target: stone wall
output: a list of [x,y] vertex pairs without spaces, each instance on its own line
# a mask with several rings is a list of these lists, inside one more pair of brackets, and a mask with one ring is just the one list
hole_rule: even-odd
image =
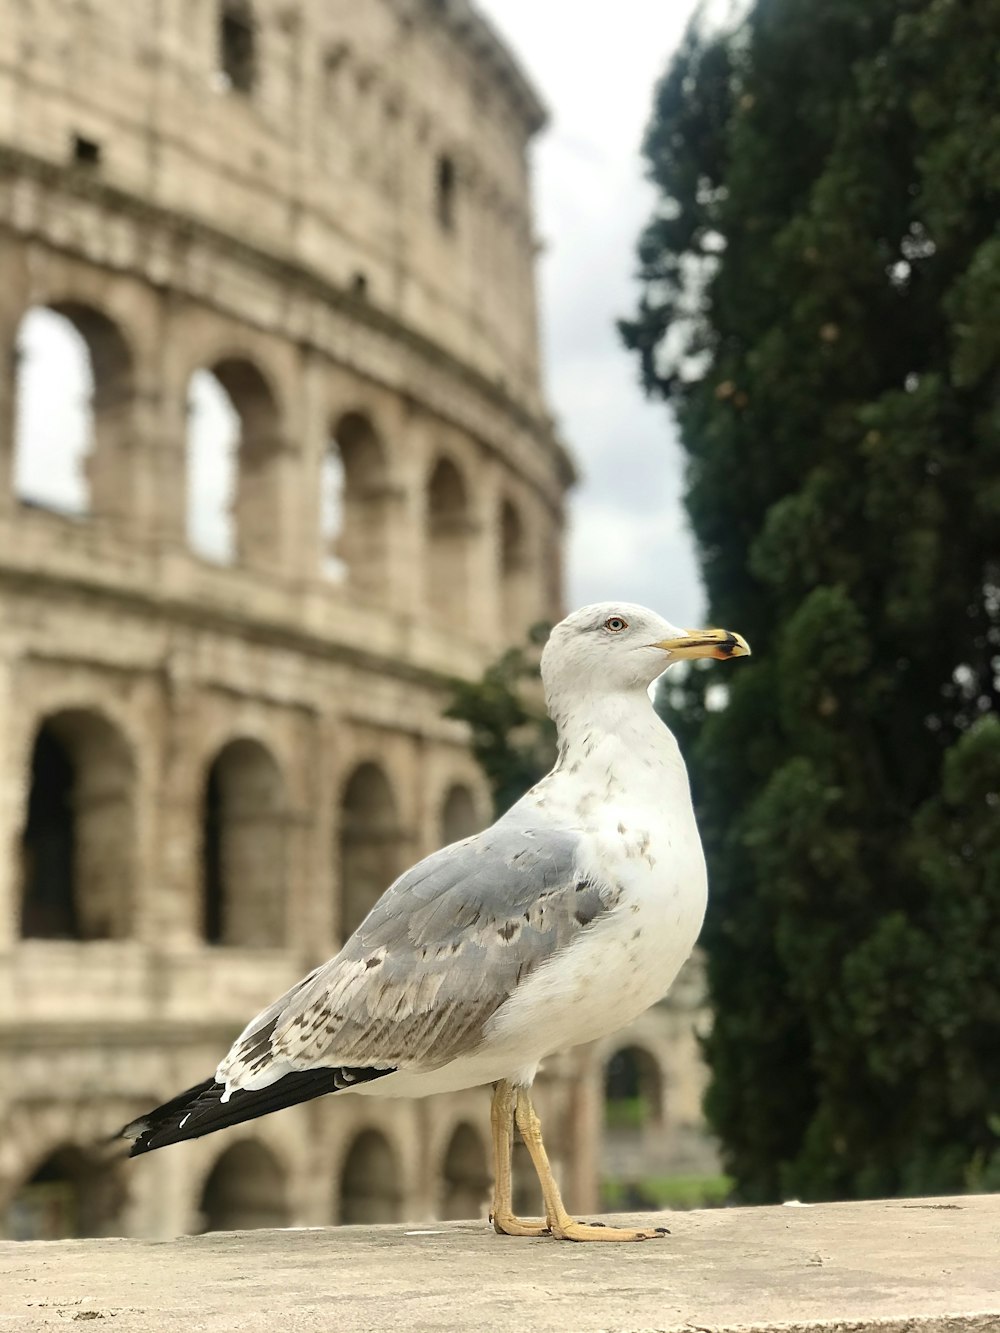
[[21,1333],[45,1333],[76,1321],[109,1321],[101,1326],[137,1333],[230,1333],[269,1333],[276,1325],[290,1333],[335,1327],[341,1333],[391,1328],[412,1333],[464,1333],[471,1328],[500,1333],[692,1333],[995,1333],[1000,1326],[1000,1285],[997,1281],[996,1240],[1000,1225],[1000,1195],[721,1210],[630,1217],[632,1225],[666,1224],[665,1238],[627,1247],[570,1245],[548,1238],[521,1240],[495,1236],[483,1221],[417,1228],[361,1226],[331,1231],[211,1235],[168,1244],[94,1240],[43,1246],[0,1244],[0,1321]]

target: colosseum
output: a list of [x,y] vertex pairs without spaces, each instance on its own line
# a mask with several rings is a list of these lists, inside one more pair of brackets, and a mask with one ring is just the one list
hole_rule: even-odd
[[[464,0],[132,0],[0,0],[0,483],[0,1234],[22,1237],[110,1234],[158,1236],[214,1228],[480,1216],[489,1186],[484,1090],[409,1104],[340,1096],[127,1165],[98,1145],[122,1122],[208,1072],[248,1016],[333,952],[396,873],[421,855],[489,822],[490,797],[460,724],[443,718],[449,676],[474,676],[533,624],[560,614],[563,503],[574,469],[546,411],[540,376],[527,146],[546,118],[540,100],[489,22]],[[539,1099],[569,1197],[583,1209],[597,1205],[607,1049],[570,1052],[543,1072]],[[684,988],[670,1014],[629,1041],[647,1053],[625,1075],[648,1081],[654,1124],[682,1136],[699,1121],[693,1009]],[[55,346],[76,347],[80,385],[53,360]]]

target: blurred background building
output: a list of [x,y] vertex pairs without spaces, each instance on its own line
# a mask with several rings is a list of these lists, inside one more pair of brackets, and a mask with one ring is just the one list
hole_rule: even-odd
[[[539,99],[490,25],[467,3],[202,0],[0,0],[0,330],[8,352],[0,377],[0,1234],[27,1237],[91,1234],[163,1235],[199,1229],[479,1215],[490,1185],[484,1090],[411,1104],[345,1097],[316,1102],[127,1166],[95,1145],[144,1108],[205,1076],[248,1017],[338,947],[394,876],[418,857],[490,822],[490,797],[458,723],[443,719],[449,675],[474,675],[536,622],[560,615],[563,500],[574,470],[545,409],[539,367],[527,146],[545,119]],[[616,1042],[551,1061],[539,1089],[569,1197],[592,1209],[602,1171],[623,1180],[707,1159],[700,1127],[699,982],[694,972],[675,999]]]

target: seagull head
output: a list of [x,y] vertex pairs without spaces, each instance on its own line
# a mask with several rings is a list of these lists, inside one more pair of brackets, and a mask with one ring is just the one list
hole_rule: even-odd
[[569,615],[553,629],[542,655],[541,672],[548,696],[564,691],[606,693],[645,689],[670,666],[680,660],[702,657],[725,659],[751,654],[746,640],[736,632],[719,629],[682,629],[645,607],[636,604],[607,602],[589,605]]

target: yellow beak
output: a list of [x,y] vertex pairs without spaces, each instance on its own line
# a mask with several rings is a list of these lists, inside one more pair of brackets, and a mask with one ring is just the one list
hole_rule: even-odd
[[691,658],[710,657],[724,659],[741,656],[749,656],[751,651],[745,639],[739,634],[721,629],[704,629],[700,630],[690,630],[678,638],[657,642],[653,646],[669,652],[676,658]]

